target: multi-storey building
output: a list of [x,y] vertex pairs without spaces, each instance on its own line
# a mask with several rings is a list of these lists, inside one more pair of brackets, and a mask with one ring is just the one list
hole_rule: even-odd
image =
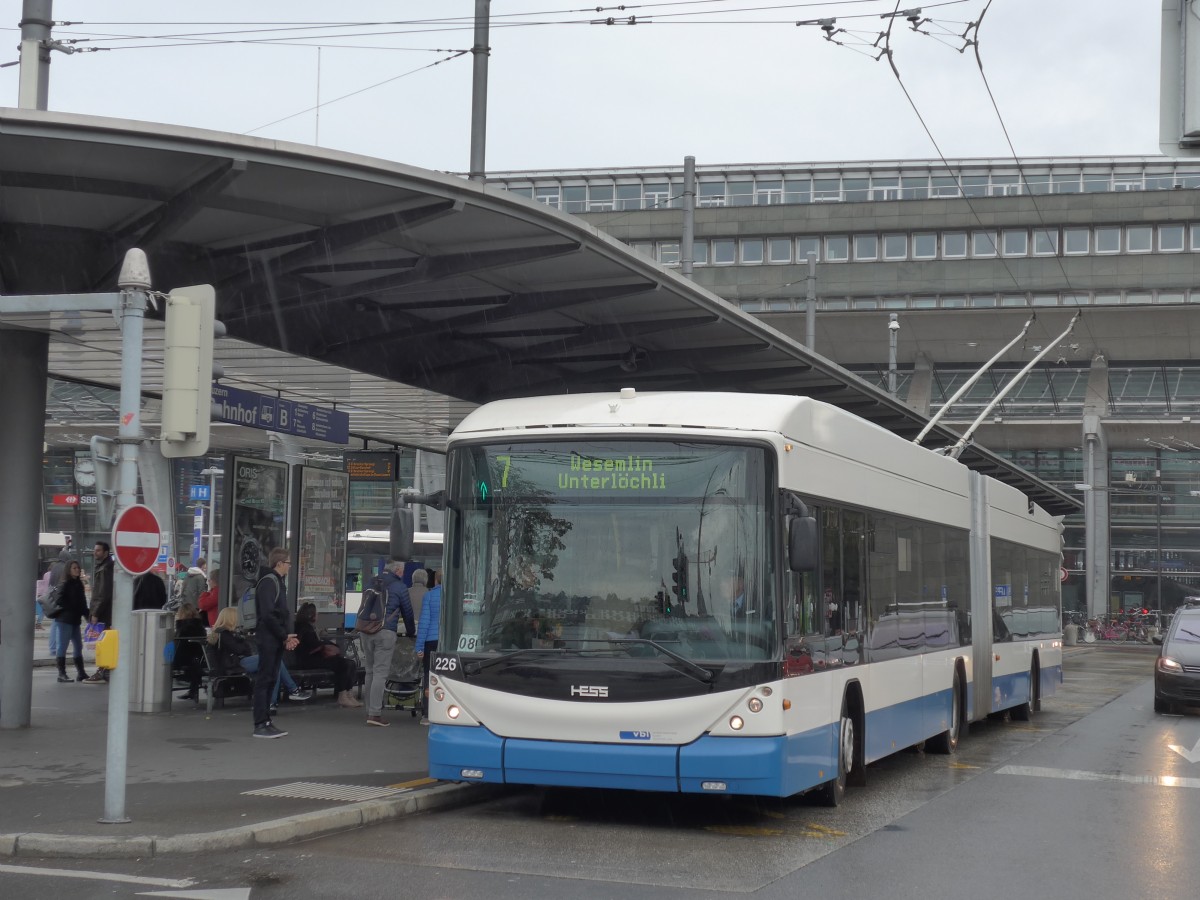
[[[1011,159],[707,166],[696,167],[693,273],[695,281],[800,341],[807,340],[808,260],[815,257],[815,350],[883,387],[894,381],[899,398],[925,413],[938,412],[965,381],[1030,323],[1027,334],[948,410],[946,421],[965,428],[987,409],[975,438],[1050,482],[1082,494],[1090,511],[1067,519],[1065,606],[1083,609],[1086,580],[1094,579],[1094,613],[1109,585],[1108,607],[1172,608],[1200,586],[1200,313],[1200,178],[1200,161],[1147,157]],[[489,182],[584,219],[667,267],[683,264],[684,168],[493,172]],[[993,407],[988,407],[1042,350],[1050,351]],[[1085,521],[1093,521],[1095,567],[1086,567]],[[1078,312],[1074,329],[1058,340]]]

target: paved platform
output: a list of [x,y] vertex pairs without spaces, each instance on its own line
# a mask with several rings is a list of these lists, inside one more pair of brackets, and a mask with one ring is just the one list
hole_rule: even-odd
[[174,699],[171,713],[129,715],[125,811],[129,824],[100,824],[105,808],[108,686],[77,683],[59,684],[43,632],[36,635],[31,728],[0,731],[0,856],[136,857],[278,843],[349,828],[443,806],[472,802],[488,794],[488,788],[443,784],[427,779],[427,730],[406,710],[388,711],[389,728],[367,726],[365,709],[338,708],[329,689],[302,703],[284,702],[275,721],[289,736],[275,740],[252,739],[253,722],[248,698],[229,698],[209,716],[204,706]]

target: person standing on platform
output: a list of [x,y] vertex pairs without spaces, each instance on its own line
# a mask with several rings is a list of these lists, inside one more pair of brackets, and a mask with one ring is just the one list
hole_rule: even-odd
[[386,599],[383,626],[381,630],[372,634],[362,634],[360,638],[364,653],[365,681],[364,685],[368,708],[367,725],[385,727],[389,724],[383,717],[383,698],[388,673],[390,669],[399,626],[402,617],[406,636],[411,637],[415,634],[414,618],[408,590],[403,581],[404,561],[393,559],[388,563],[382,579]]
[[[93,577],[89,615],[92,624],[100,624],[107,628],[111,627],[114,583],[114,560],[111,554],[109,543],[97,540],[93,549],[95,563]],[[98,667],[94,674],[83,681],[89,684],[108,683],[109,674],[107,669]]]
[[423,677],[420,697],[421,703],[421,725],[428,725],[428,680],[431,655],[436,651],[439,637],[440,622],[441,584],[441,570],[436,570],[434,576],[434,587],[428,590],[423,599],[422,609],[417,631],[416,646],[417,654],[422,662]]
[[72,561],[65,566],[62,584],[61,613],[53,622],[53,628],[57,633],[57,647],[56,660],[58,672],[57,681],[61,683],[71,682],[72,678],[67,675],[65,666],[68,643],[73,643],[74,647],[73,657],[76,673],[75,681],[82,682],[87,678],[83,665],[81,623],[88,616],[88,606],[81,578],[81,570],[78,562]]
[[299,642],[297,636],[290,632],[291,623],[287,605],[286,578],[291,566],[289,550],[275,547],[268,556],[269,571],[260,578],[255,589],[256,620],[255,635],[260,665],[255,676],[253,697],[254,737],[267,739],[283,737],[288,733],[275,727],[270,718],[270,710],[284,650],[295,649]]
[[181,595],[181,604],[190,604],[198,610],[200,609],[199,598],[207,589],[208,585],[207,564],[205,559],[202,557],[197,559],[196,563],[188,569],[183,584]]

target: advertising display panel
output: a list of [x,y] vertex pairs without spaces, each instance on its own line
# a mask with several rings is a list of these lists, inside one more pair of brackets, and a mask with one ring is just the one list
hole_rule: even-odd
[[345,610],[345,573],[349,493],[349,475],[342,471],[306,466],[295,467],[292,504],[295,570],[289,581],[289,589],[297,603],[310,602],[315,603],[318,614],[336,613],[339,625]]
[[[288,466],[286,462],[229,454],[225,461],[224,522],[220,598],[221,605],[238,605],[248,592],[252,592],[265,567],[271,548],[286,546],[286,521]],[[254,627],[250,622],[242,622],[248,627]]]

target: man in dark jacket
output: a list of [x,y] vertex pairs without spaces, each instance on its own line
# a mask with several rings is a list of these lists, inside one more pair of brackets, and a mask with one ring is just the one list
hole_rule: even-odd
[[290,552],[283,548],[274,548],[268,556],[269,571],[260,578],[255,590],[256,623],[255,635],[259,658],[259,665],[255,678],[253,696],[254,738],[278,738],[288,734],[274,726],[270,719],[270,711],[283,651],[296,648],[298,641],[296,634],[290,633],[291,619],[288,609],[285,580],[290,567]]
[[[111,627],[114,583],[114,560],[111,554],[109,543],[102,541],[97,541],[94,546],[94,565],[89,613],[91,624],[101,624],[106,628]],[[109,679],[109,671],[104,668],[98,668],[91,676],[85,679],[85,683],[93,684],[106,683]]]

